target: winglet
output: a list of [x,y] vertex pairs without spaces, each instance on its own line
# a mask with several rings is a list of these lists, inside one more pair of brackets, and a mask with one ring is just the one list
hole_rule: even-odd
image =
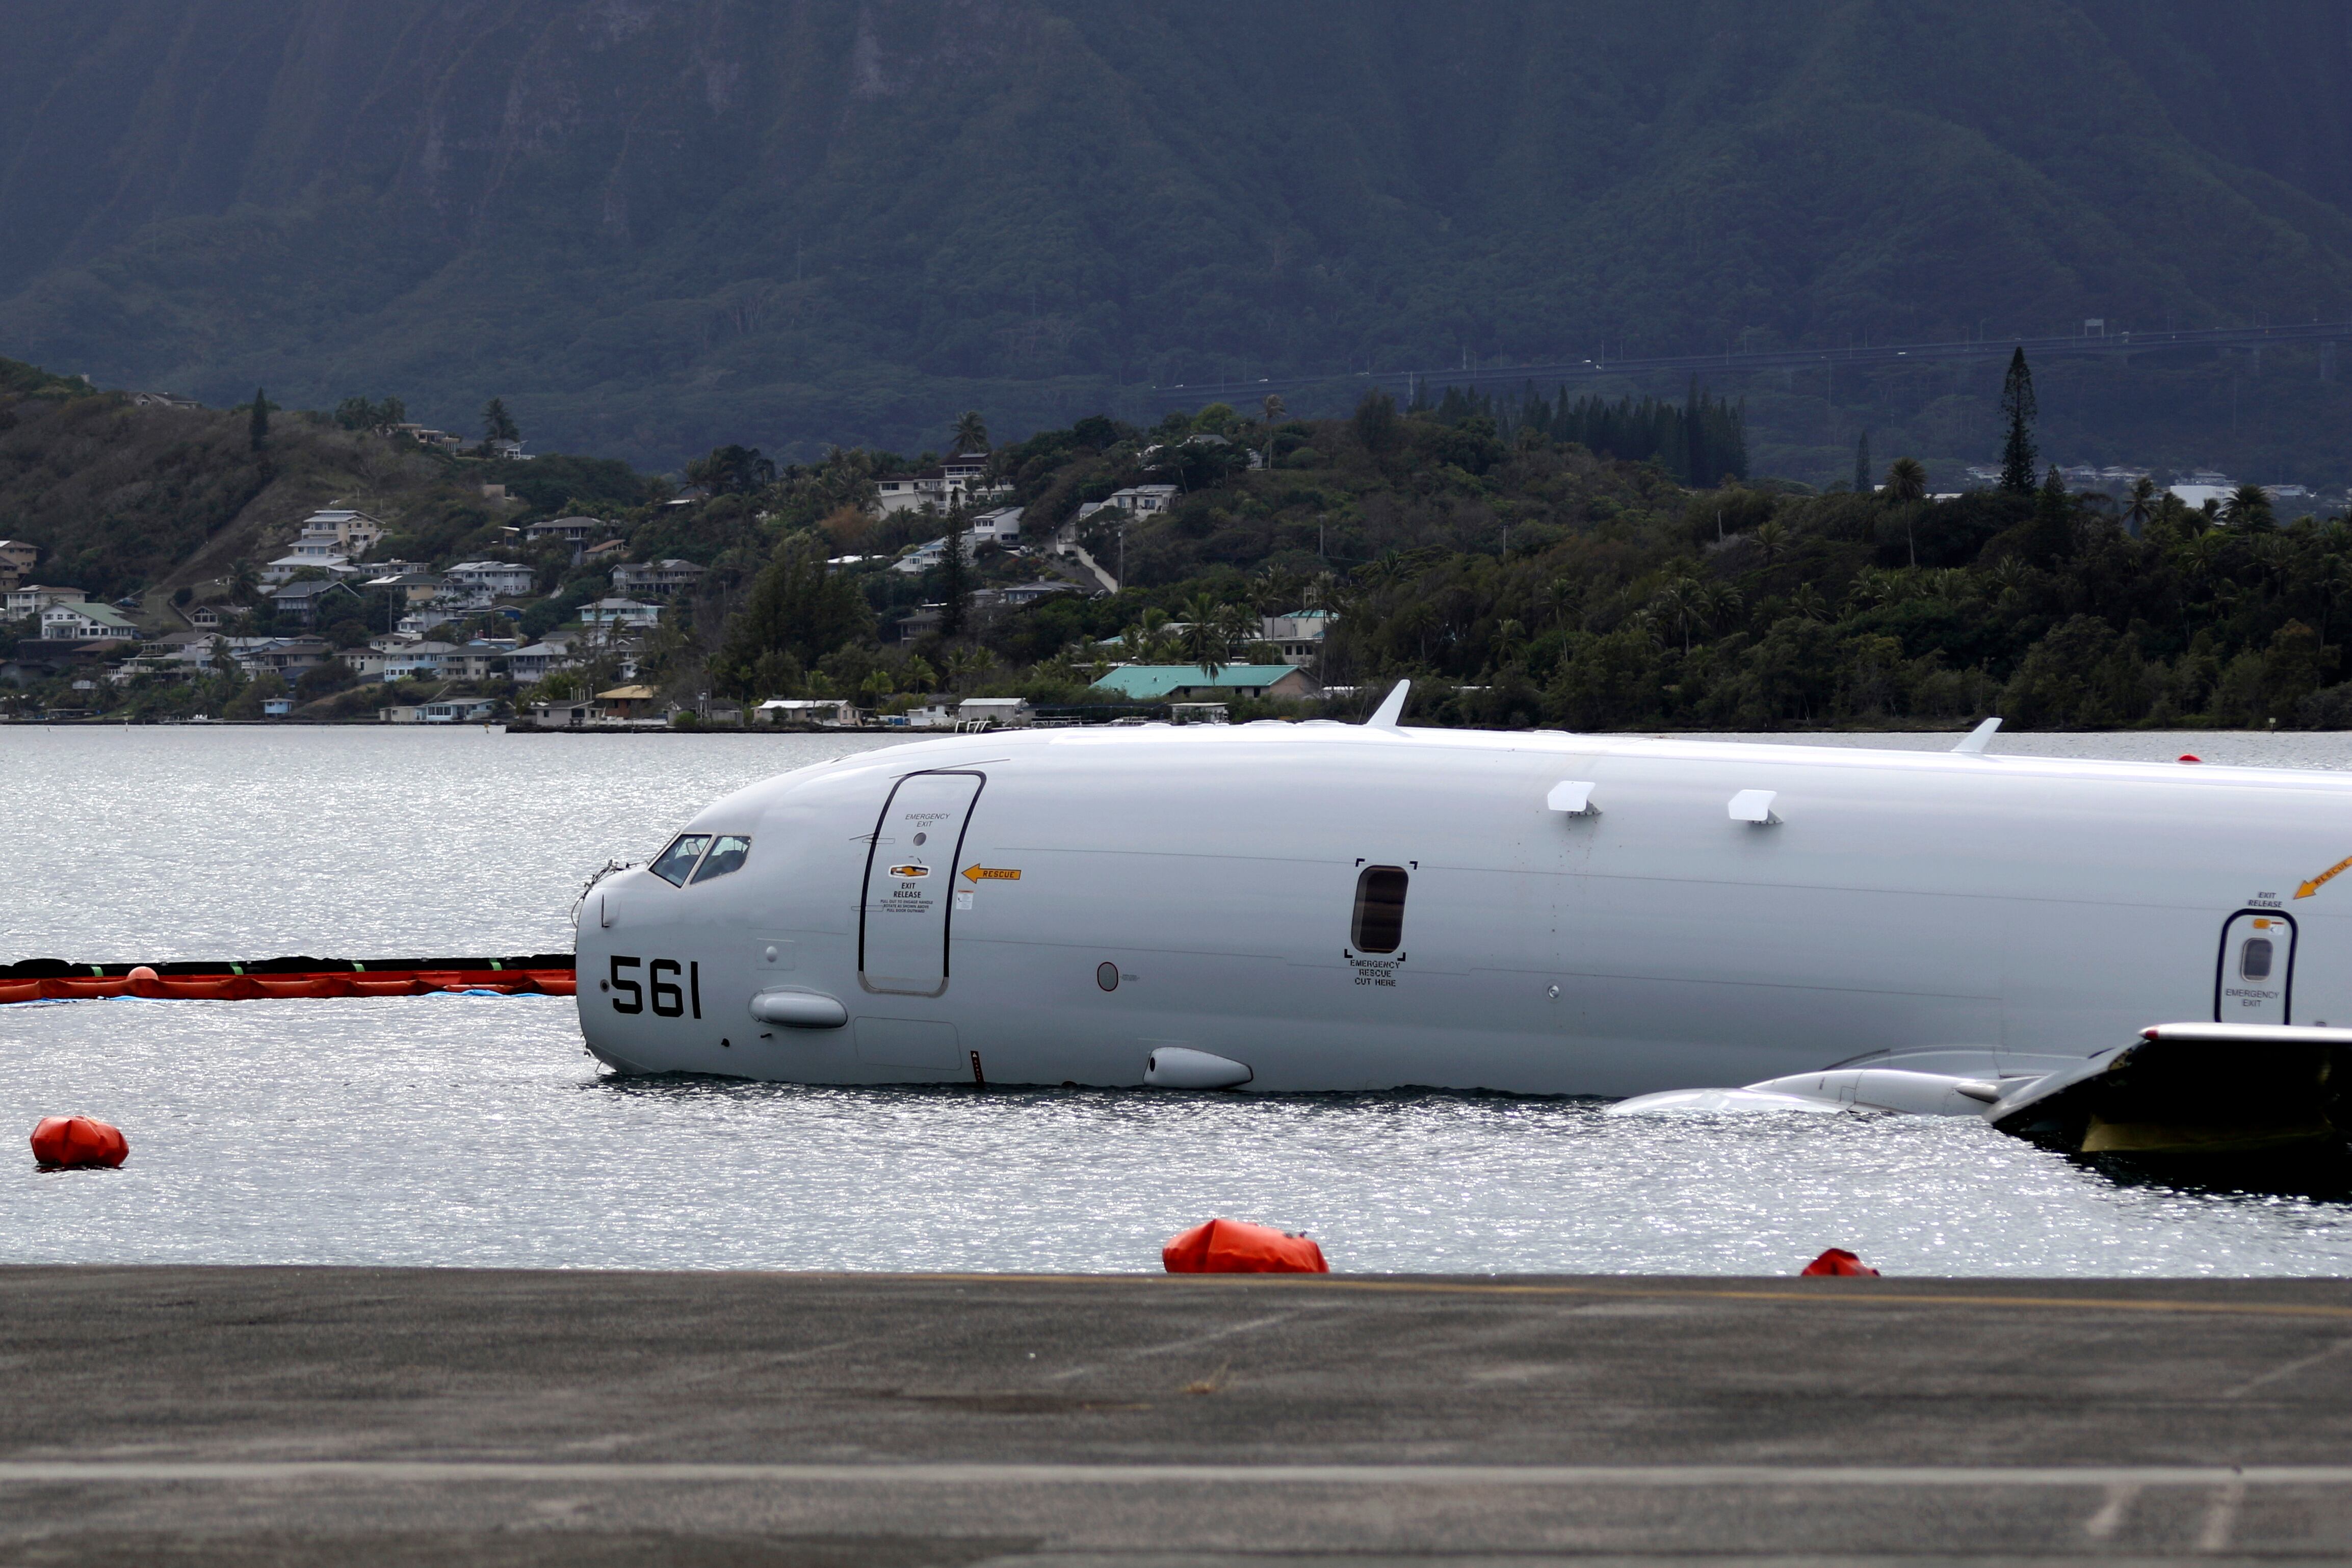
[[2001,725],[2002,721],[1999,716],[1986,719],[1951,749],[1955,753],[1981,754],[1986,752],[1991,740]]
[[1409,679],[1400,679],[1376,710],[1366,721],[1367,727],[1393,730],[1399,729],[1411,685]]

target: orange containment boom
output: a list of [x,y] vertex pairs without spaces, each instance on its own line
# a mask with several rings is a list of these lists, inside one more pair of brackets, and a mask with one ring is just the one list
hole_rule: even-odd
[[357,960],[287,957],[245,963],[203,962],[147,964],[78,964],[52,959],[33,959],[0,967],[0,1003],[135,996],[155,999],[242,1000],[280,997],[339,997],[399,995],[469,991],[569,995],[575,994],[574,955],[558,953],[503,957]]
[[1218,1218],[1181,1233],[1162,1247],[1163,1265],[1168,1273],[1245,1273],[1286,1272],[1328,1273],[1329,1268],[1317,1243],[1303,1235],[1291,1235],[1270,1226]]

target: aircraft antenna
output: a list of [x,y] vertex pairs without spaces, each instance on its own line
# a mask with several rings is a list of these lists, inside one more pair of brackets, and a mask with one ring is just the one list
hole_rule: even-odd
[[1367,727],[1394,730],[1401,728],[1400,722],[1411,686],[1410,679],[1400,679],[1376,710],[1366,721]]
[[1976,754],[1985,753],[1996,731],[2000,730],[2002,721],[1999,716],[1985,720],[1951,749],[1955,753]]

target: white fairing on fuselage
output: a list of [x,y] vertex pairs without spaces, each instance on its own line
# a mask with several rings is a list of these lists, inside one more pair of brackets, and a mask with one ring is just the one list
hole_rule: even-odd
[[[2348,1020],[2343,912],[2352,877],[2298,900],[2297,885],[2352,853],[2352,779],[2326,773],[1573,735],[1387,729],[1318,723],[1001,731],[874,751],[765,781],[709,806],[688,830],[753,840],[740,870],[679,888],[636,868],[597,883],[579,914],[579,1009],[587,1045],[614,1067],[814,1083],[1141,1084],[1153,1050],[1173,1046],[1244,1064],[1250,1091],[1349,1090],[1419,1086],[1604,1096],[1753,1082],[1886,1053],[1891,1066],[1984,1078],[2039,1072],[2114,1045],[2150,1020],[2214,1017],[2267,1023]],[[1369,866],[1406,874],[1397,951],[1369,952],[1357,938],[1359,881]],[[761,993],[806,995],[762,1013],[847,1019],[836,1028],[766,1023],[751,1010]],[[1770,821],[1734,820],[1733,798],[1768,790]],[[2268,974],[2242,974],[2253,941],[2271,942]]]

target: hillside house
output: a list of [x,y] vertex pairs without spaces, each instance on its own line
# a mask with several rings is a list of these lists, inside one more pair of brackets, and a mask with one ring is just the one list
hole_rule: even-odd
[[442,578],[430,573],[410,571],[367,579],[365,585],[372,593],[381,593],[394,597],[396,603],[414,608],[434,604],[443,597],[446,585]]
[[533,544],[559,542],[572,545],[575,549],[584,549],[589,540],[605,534],[609,529],[602,520],[580,515],[534,521],[525,526],[523,532],[527,541]]
[[1180,489],[1176,485],[1157,484],[1131,487],[1117,491],[1103,500],[1082,505],[1076,516],[1080,521],[1103,510],[1118,510],[1133,517],[1147,517],[1159,514],[1171,505]]
[[292,681],[307,671],[334,659],[337,650],[324,639],[306,635],[292,637],[257,639],[253,645],[237,650],[235,657],[239,667],[249,675],[274,673]]
[[364,602],[347,584],[332,577],[288,583],[270,592],[268,601],[281,616],[289,616],[304,626],[326,624],[345,616],[362,614]]
[[113,607],[87,601],[52,603],[40,612],[41,639],[52,641],[112,641],[135,642],[138,637],[137,627]]
[[653,563],[624,563],[612,568],[612,585],[616,595],[625,598],[646,596],[667,597],[681,590],[691,592],[706,574],[706,568],[685,560],[669,559]]
[[1021,536],[1021,521],[1024,509],[1021,507],[1003,507],[977,514],[969,520],[968,535],[976,544],[991,544],[1008,549],[1019,543]]
[[0,588],[14,588],[34,570],[39,552],[37,546],[26,541],[12,539],[0,539]]
[[538,681],[553,671],[576,668],[579,661],[572,657],[570,643],[561,638],[531,644],[519,648],[508,656],[509,671],[518,682],[527,684]]
[[499,597],[517,597],[531,594],[536,575],[532,568],[525,564],[493,561],[469,561],[450,566],[444,574],[445,580],[470,606],[486,606]]
[[618,597],[601,599],[582,608],[581,618],[585,626],[649,628],[658,625],[660,606]]
[[426,640],[405,644],[382,653],[383,663],[381,679],[387,683],[408,679],[432,679],[446,678],[443,659],[457,651],[455,645],[444,642]]
[[86,598],[85,591],[78,587],[36,584],[23,584],[0,593],[0,617],[12,622],[39,616],[43,610],[54,605],[83,602]]
[[914,472],[883,475],[877,481],[878,508],[885,517],[929,506],[943,512],[963,500],[984,493],[982,475],[988,460],[987,454],[968,454],[948,458],[941,465]]
[[332,544],[335,552],[352,561],[362,560],[380,544],[387,531],[385,523],[362,511],[345,508],[317,509],[304,521],[298,542],[315,538]]

